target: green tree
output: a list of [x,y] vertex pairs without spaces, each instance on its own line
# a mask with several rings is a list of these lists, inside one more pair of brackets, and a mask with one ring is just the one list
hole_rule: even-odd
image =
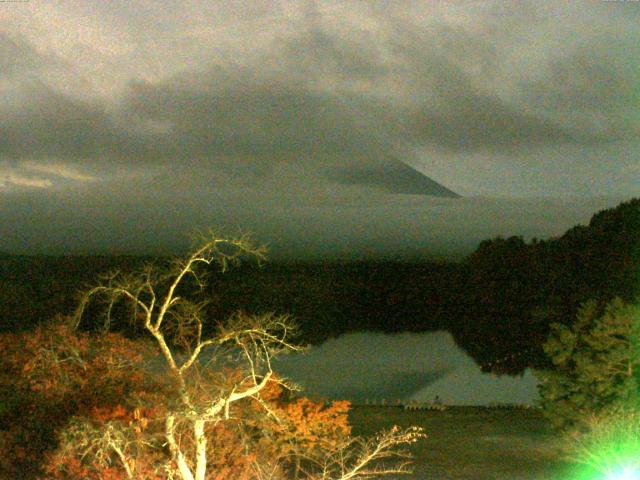
[[553,368],[537,372],[541,380],[540,392],[543,411],[556,427],[566,430],[579,430],[588,429],[589,419],[613,409],[639,405],[638,389],[640,377],[640,309],[637,305],[625,303],[616,297],[602,308],[594,301],[587,301],[580,309],[572,326],[554,323],[544,349],[553,364]]

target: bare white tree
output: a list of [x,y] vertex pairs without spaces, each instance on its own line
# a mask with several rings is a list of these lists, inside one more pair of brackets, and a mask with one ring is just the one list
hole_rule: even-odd
[[386,475],[395,474],[410,474],[411,455],[405,450],[398,448],[402,445],[412,444],[425,437],[420,428],[416,427],[410,427],[404,430],[394,427],[389,430],[380,433],[372,438],[352,437],[347,439],[341,444],[324,452],[323,456],[308,458],[310,467],[301,469],[301,477],[305,480],[331,480],[376,479]]
[[[265,250],[255,247],[248,238],[221,238],[210,233],[186,259],[175,261],[165,273],[151,266],[136,274],[113,273],[102,278],[102,282],[85,293],[77,311],[77,322],[81,319],[90,301],[99,297],[106,302],[108,323],[117,302],[125,302],[133,308],[132,317],[154,340],[168,375],[176,385],[177,399],[171,404],[164,420],[163,436],[170,453],[171,462],[166,467],[172,476],[185,480],[205,480],[208,467],[206,426],[229,420],[232,404],[248,399],[254,399],[264,406],[266,415],[271,415],[267,403],[260,400],[260,394],[269,382],[275,381],[291,387],[274,375],[271,362],[273,357],[281,352],[301,349],[290,340],[297,329],[289,317],[270,314],[255,316],[238,313],[223,324],[210,336],[205,336],[204,302],[195,303],[184,295],[186,281],[194,282],[201,290],[205,282],[200,268],[216,263],[224,270],[245,255],[263,260]],[[416,429],[406,431],[393,430],[370,441],[352,439],[336,450],[327,452],[326,459],[314,458],[307,462],[311,470],[299,472],[309,480],[347,480],[357,478],[373,478],[382,474],[406,472],[405,461],[393,467],[378,466],[368,469],[375,461],[399,455],[396,446],[403,443],[411,443],[423,435]],[[229,385],[205,392],[197,390],[204,350],[210,350],[220,355],[236,354],[235,366],[240,368],[241,376]],[[94,435],[93,448],[99,447],[100,454],[110,445],[123,465],[129,478],[135,478],[135,458],[126,458],[125,442],[110,431],[110,436]],[[273,478],[278,469],[267,465],[255,465],[255,478]],[[189,432],[194,448],[186,448],[180,438],[185,430]]]

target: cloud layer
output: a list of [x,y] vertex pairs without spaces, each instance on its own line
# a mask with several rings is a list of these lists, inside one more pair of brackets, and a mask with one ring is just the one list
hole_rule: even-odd
[[66,2],[32,2],[1,5],[0,15],[8,26],[0,33],[0,198],[23,206],[55,191],[73,209],[72,197],[110,209],[109,193],[125,204],[138,202],[140,184],[163,197],[190,198],[183,217],[197,222],[199,205],[215,202],[218,195],[238,203],[235,209],[251,211],[259,208],[272,217],[284,205],[316,204],[318,217],[329,217],[337,207],[322,210],[328,196],[348,207],[354,196],[369,205],[382,200],[381,192],[404,195],[517,197],[582,195],[625,197],[636,194],[640,125],[640,49],[639,8],[630,2],[499,2],[355,2],[333,1],[215,2],[188,0],[160,4],[150,0],[120,3],[70,0]]

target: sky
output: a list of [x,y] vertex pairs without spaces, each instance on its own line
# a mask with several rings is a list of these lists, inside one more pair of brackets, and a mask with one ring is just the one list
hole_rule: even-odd
[[0,2],[0,250],[18,253],[158,253],[184,248],[193,229],[213,227],[224,233],[252,232],[259,243],[267,243],[274,257],[456,256],[470,252],[480,240],[498,235],[546,238],[558,235],[597,212],[637,195],[640,169],[640,3],[620,1],[328,1],[72,0],[60,1]]

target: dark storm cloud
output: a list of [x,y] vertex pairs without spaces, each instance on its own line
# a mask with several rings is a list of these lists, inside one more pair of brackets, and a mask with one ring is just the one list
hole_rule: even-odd
[[351,29],[346,35],[327,31],[321,14],[312,2],[307,2],[304,12],[304,22],[301,28],[294,37],[283,41],[278,53],[280,62],[295,71],[302,71],[310,75],[320,75],[329,73],[337,78],[363,80],[379,80],[390,70],[379,46],[379,35],[375,32],[360,28]]
[[573,125],[584,140],[602,140],[615,141],[625,139],[638,139],[637,109],[640,104],[640,91],[638,87],[640,76],[636,59],[640,58],[640,44],[637,37],[633,39],[623,35],[606,36],[600,35],[591,42],[582,44],[574,50],[560,54],[544,65],[544,79],[523,81],[521,85],[522,98],[529,104],[537,106],[539,110],[547,112],[567,124]]
[[41,58],[33,48],[20,36],[11,37],[6,33],[0,31],[0,71],[3,76],[10,77],[18,73],[36,70],[43,62]]
[[407,119],[414,141],[424,145],[437,145],[456,151],[493,150],[504,150],[541,145],[585,143],[596,139],[591,135],[574,132],[555,121],[542,118],[523,112],[519,109],[509,105],[496,96],[476,91],[463,77],[460,71],[443,80],[436,90],[437,94],[447,105],[438,111],[428,108],[418,106],[407,110]]
[[[508,59],[499,57],[505,47],[489,37],[441,25],[433,32],[402,30],[394,41],[397,53],[403,57],[415,80],[415,103],[397,115],[405,122],[407,138],[419,144],[439,146],[456,151],[512,151],[522,148],[550,145],[586,145],[619,140],[623,129],[629,129],[620,115],[629,104],[638,102],[637,91],[631,86],[637,84],[637,62],[629,61],[629,49],[619,45],[613,48],[607,44],[607,37],[591,39],[586,35],[578,47],[571,47],[551,55],[546,54],[536,67],[539,72],[514,71],[508,76],[519,79],[514,94],[505,94],[508,90],[495,75]],[[637,40],[626,39],[627,46],[637,51]],[[592,116],[599,116],[599,126],[589,121]],[[472,59],[475,64],[471,69],[467,62]]]
[[[336,153],[352,153],[370,148],[373,139],[368,139],[354,127],[350,102],[327,94],[309,92],[298,86],[279,83],[264,85],[249,84],[242,78],[238,78],[233,87],[219,89],[218,77],[210,71],[200,75],[198,87],[182,86],[179,82],[159,86],[135,85],[127,102],[127,114],[137,118],[143,123],[147,122],[171,125],[169,131],[160,139],[161,145],[155,147],[154,152],[172,158],[210,158],[233,155],[243,156],[252,155],[260,159],[278,154],[301,155]],[[361,108],[372,108],[365,104]]]
[[[47,65],[26,42],[0,36],[3,68],[15,77],[23,73],[31,78],[24,91],[20,115],[3,115],[2,128],[6,135],[0,153],[5,157],[43,158],[49,156],[90,161],[149,161],[253,155],[259,162],[285,154],[351,156],[390,155],[400,141],[410,144],[440,146],[454,151],[501,150],[552,144],[587,144],[604,140],[603,132],[580,120],[579,115],[597,110],[613,127],[625,122],[619,113],[633,96],[633,68],[615,68],[623,61],[630,61],[622,51],[601,46],[594,56],[588,41],[576,51],[550,58],[540,65],[542,73],[537,80],[522,80],[520,96],[529,104],[477,84],[487,72],[472,74],[463,69],[464,62],[478,57],[485,67],[496,61],[501,47],[484,33],[444,26],[417,28],[389,23],[391,60],[384,57],[373,32],[355,32],[349,38],[331,31],[322,15],[310,10],[305,27],[283,40],[257,64],[244,65],[231,61],[227,65],[191,70],[158,82],[133,82],[128,93],[113,106],[80,101],[46,86]],[[347,82],[392,83],[399,78],[401,86],[386,98],[376,98],[366,91],[355,92],[343,87]],[[313,83],[325,77],[335,82],[335,89],[319,89]],[[408,96],[416,99],[407,106],[400,97]],[[574,118],[561,114],[575,108]]]
[[4,101],[0,101],[0,160],[15,162],[23,159],[36,160],[62,159],[73,162],[81,160],[89,164],[126,158],[127,160],[144,157],[148,147],[143,139],[132,136],[125,130],[116,126],[112,117],[101,102],[91,101],[66,94],[50,85],[47,80],[49,75],[54,75],[66,67],[64,62],[54,56],[43,55],[20,36],[12,37],[0,33],[0,80],[4,80],[9,86]]
[[[563,153],[621,141],[638,143],[638,30],[621,10],[600,5],[580,10],[568,3],[524,3],[510,9],[497,2],[463,4],[307,2],[299,4],[275,3],[269,8],[215,6],[186,0],[177,21],[173,12],[158,12],[162,29],[147,25],[155,6],[149,1],[129,10],[123,6],[67,7],[68,18],[93,19],[82,32],[89,40],[87,52],[68,42],[38,42],[38,36],[18,27],[0,36],[0,74],[9,88],[0,105],[0,161],[70,162],[87,168],[117,165],[132,167],[209,165],[211,169],[235,177],[268,175],[279,164],[302,165],[298,182],[374,186],[401,193],[427,191],[428,177],[418,189],[398,162],[419,167],[422,155],[440,155],[443,163],[455,164],[461,157],[487,153],[523,168],[539,164],[540,152],[553,147],[557,160],[571,168],[582,160]],[[89,86],[96,67],[106,94],[97,94]],[[458,184],[472,187],[476,173],[470,168]],[[99,26],[112,34],[105,46],[100,43]],[[150,75],[147,58],[155,58],[158,74]],[[433,175],[452,189],[446,175]],[[624,22],[615,30],[605,20]],[[592,166],[594,177],[604,168]]]
[[104,155],[113,159],[131,155],[131,140],[126,137],[125,132],[119,132],[113,126],[109,117],[100,106],[65,96],[38,82],[22,91],[29,98],[21,104],[19,114],[3,116],[0,120],[0,131],[4,137],[0,145],[0,157],[18,159],[24,158],[37,159],[64,158],[68,160],[89,159],[100,162]]
[[[447,29],[440,29],[431,35],[397,35],[404,41],[395,44],[396,53],[404,60],[403,70],[411,71],[416,80],[401,93],[417,99],[407,106],[392,95],[383,99],[341,88],[340,82],[365,80],[385,84],[396,74],[364,40],[334,38],[314,26],[288,41],[261,64],[244,68],[229,66],[221,73],[218,68],[176,77],[159,85],[143,84],[134,85],[126,102],[128,115],[138,116],[140,120],[171,125],[170,133],[164,136],[161,148],[154,149],[154,156],[207,158],[222,155],[256,155],[260,161],[285,154],[314,155],[328,154],[361,157],[393,156],[400,138],[408,144],[443,147],[455,151],[496,150],[510,151],[520,148],[551,145],[583,145],[616,140],[617,124],[603,132],[573,118],[571,123],[558,113],[558,101],[540,101],[540,91],[552,93],[567,84],[554,78],[554,63],[547,67],[551,74],[531,85],[522,82],[520,95],[531,103],[540,102],[535,108],[526,108],[521,101],[505,100],[492,90],[478,87],[473,77],[452,61],[450,53],[476,54],[474,43],[487,41]],[[587,75],[595,84],[574,80],[570,94],[555,92],[565,103],[580,108],[579,99],[591,98],[592,104],[599,105],[598,99],[621,97],[628,88],[615,90],[615,86],[629,83],[620,71],[610,70],[607,77]],[[318,90],[313,83],[323,75],[336,80],[337,88],[331,91]],[[446,37],[446,51],[432,53],[432,46],[441,44]],[[269,74],[268,63],[281,63],[277,72]],[[604,120],[613,122],[616,109],[607,104],[611,117]],[[602,72],[606,66],[596,64],[591,67]],[[566,68],[580,69],[578,64]],[[603,93],[593,96],[595,90]]]
[[[259,164],[252,170],[263,171],[265,163],[283,160],[336,157],[377,159],[390,153],[391,147],[384,144],[375,130],[362,128],[357,118],[386,118],[381,105],[348,95],[342,96],[320,91],[311,91],[295,77],[305,76],[305,72],[298,70],[293,80],[285,78],[260,78],[259,67],[200,70],[157,83],[131,82],[127,93],[115,107],[72,97],[56,90],[38,78],[46,69],[46,62],[34,61],[27,65],[11,64],[22,84],[19,88],[21,100],[12,113],[2,116],[0,127],[4,140],[0,146],[0,155],[6,160],[63,158],[68,161],[102,164],[112,162],[167,162],[217,161],[229,168],[228,158],[238,157],[239,171],[246,170],[247,157]],[[5,45],[16,46],[6,37]],[[30,49],[34,60],[40,58]]]

